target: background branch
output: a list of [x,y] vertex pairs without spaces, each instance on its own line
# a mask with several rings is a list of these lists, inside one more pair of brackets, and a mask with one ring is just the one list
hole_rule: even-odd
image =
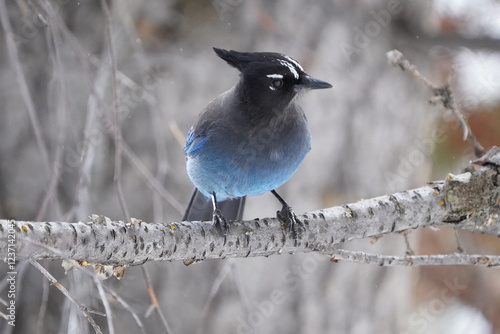
[[452,254],[426,255],[421,255],[393,256],[374,254],[339,249],[327,255],[333,256],[331,260],[332,262],[336,262],[339,260],[344,260],[357,263],[370,264],[376,264],[380,266],[412,266],[447,265],[472,265],[490,267],[496,267],[500,266],[500,256],[491,256],[467,254],[460,254],[456,253]]
[[451,89],[449,79],[448,83],[441,87],[436,86],[427,78],[418,71],[415,65],[411,64],[399,50],[392,50],[386,54],[390,64],[394,66],[399,66],[404,71],[409,73],[414,77],[422,82],[433,91],[434,97],[429,100],[429,102],[435,105],[440,104],[447,110],[451,111],[458,123],[463,133],[463,140],[468,140],[474,150],[476,157],[480,157],[484,155],[485,151],[481,144],[478,141],[472,131],[465,117],[459,110],[455,100],[454,95]]

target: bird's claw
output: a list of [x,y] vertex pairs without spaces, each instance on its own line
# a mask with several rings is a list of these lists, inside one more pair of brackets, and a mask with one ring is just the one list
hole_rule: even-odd
[[285,229],[291,234],[294,241],[295,246],[297,246],[299,233],[298,228],[304,228],[303,224],[298,218],[290,206],[284,205],[280,211],[277,211],[277,217],[282,223]]
[[226,220],[219,209],[216,209],[213,213],[213,221],[214,225],[221,233],[224,237],[225,238],[227,234],[229,228],[228,224]]

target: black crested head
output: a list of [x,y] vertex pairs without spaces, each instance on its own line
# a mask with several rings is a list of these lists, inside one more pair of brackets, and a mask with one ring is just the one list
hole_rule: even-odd
[[281,53],[267,52],[240,52],[232,50],[227,50],[216,48],[213,49],[219,57],[224,60],[230,65],[234,67],[244,74],[250,74],[253,72],[258,72],[264,70],[264,69],[269,70],[277,69],[283,71],[297,79],[299,78],[300,74],[304,73],[302,66],[295,60]]
[[268,52],[241,52],[232,50],[228,50],[216,48],[213,48],[216,53],[220,58],[224,60],[230,65],[242,71],[251,67],[257,66],[260,64],[279,64],[284,62],[288,62],[292,67],[292,71],[303,71],[302,66],[298,62],[291,58],[285,55],[280,53]]
[[333,87],[328,83],[314,78],[305,73],[303,68],[297,61],[290,57],[281,53],[265,52],[241,52],[214,48],[215,53],[233,67],[239,70],[241,74],[241,79],[239,85],[244,97],[248,102],[257,107],[264,108],[286,107],[292,101],[298,92],[311,89],[319,89]]

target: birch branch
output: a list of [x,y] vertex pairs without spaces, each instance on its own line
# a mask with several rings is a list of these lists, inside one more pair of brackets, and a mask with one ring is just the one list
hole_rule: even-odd
[[276,218],[268,218],[231,222],[225,239],[211,222],[197,222],[147,223],[133,218],[131,222],[113,221],[105,217],[94,215],[90,222],[31,222],[8,220],[0,220],[0,257],[9,264],[14,260],[71,259],[86,263],[117,266],[139,265],[149,261],[182,260],[186,263],[207,259],[220,258],[269,256],[283,253],[318,252],[333,257],[338,256],[338,245],[346,241],[378,237],[382,235],[428,226],[451,226],[458,229],[500,237],[500,149],[494,146],[486,155],[470,164],[464,174],[450,175],[445,180],[431,183],[419,188],[307,213],[299,216],[304,225],[298,228],[298,241],[296,245],[288,232]]
[[483,255],[456,253],[450,254],[428,255],[415,255],[399,256],[383,255],[337,249],[336,251],[328,255],[333,256],[330,261],[335,262],[339,260],[345,260],[350,262],[366,264],[376,264],[380,266],[406,266],[459,265],[469,265],[491,267],[496,267],[500,266],[500,256],[496,255]]

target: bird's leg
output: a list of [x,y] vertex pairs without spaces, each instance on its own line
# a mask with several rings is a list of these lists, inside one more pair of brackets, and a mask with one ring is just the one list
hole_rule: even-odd
[[228,225],[226,220],[222,214],[221,210],[219,208],[217,201],[215,192],[213,192],[211,197],[213,206],[213,221],[215,226],[220,230],[224,237],[226,236],[228,229]]
[[271,190],[271,193],[279,200],[282,205],[282,209],[279,211],[277,211],[277,217],[284,225],[287,230],[291,233],[294,240],[296,246],[298,241],[298,237],[297,226],[303,227],[303,223],[301,222],[293,211],[291,207],[275,190]]

